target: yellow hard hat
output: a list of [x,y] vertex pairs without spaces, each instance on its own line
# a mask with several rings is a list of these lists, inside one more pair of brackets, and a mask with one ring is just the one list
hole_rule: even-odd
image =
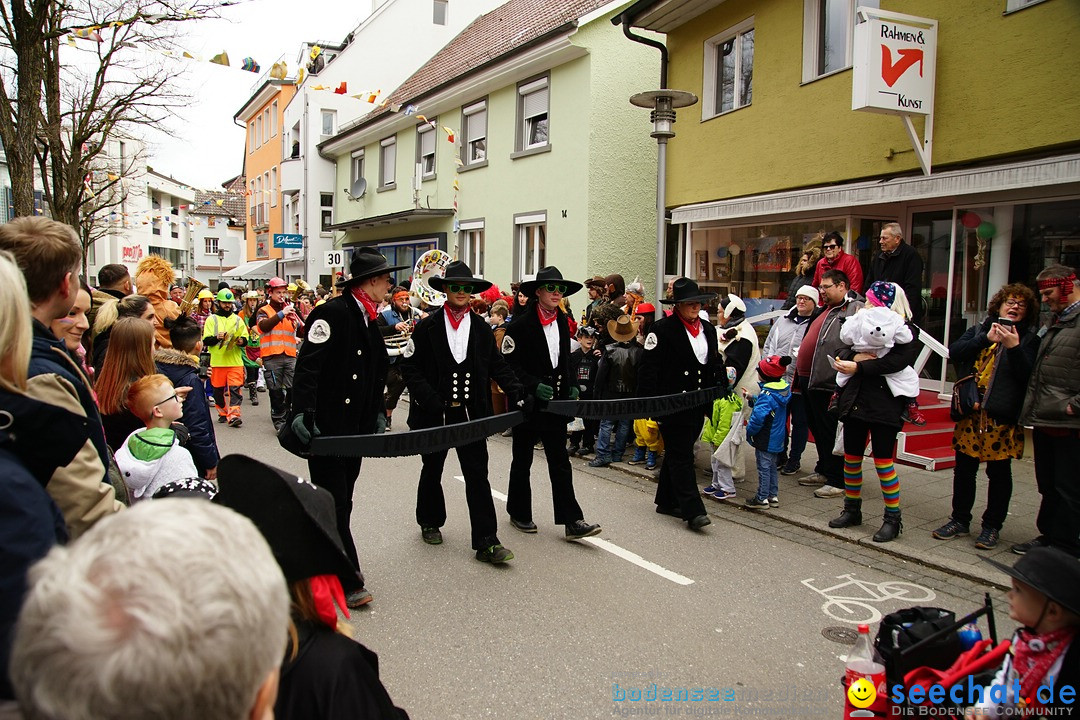
[[286,289],[290,292],[295,292],[297,289],[297,285],[294,283],[289,283]]
[[214,294],[208,289],[205,288],[199,292],[197,296],[199,300],[205,299],[209,299],[214,300]]

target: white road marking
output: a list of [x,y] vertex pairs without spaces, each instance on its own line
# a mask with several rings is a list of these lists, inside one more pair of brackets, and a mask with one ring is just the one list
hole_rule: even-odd
[[[640,556],[609,541],[594,537],[582,538],[582,540],[640,567],[661,577],[680,585],[687,585],[694,584],[693,580],[645,559]],[[505,503],[508,496],[492,488],[492,496]],[[458,480],[464,483],[464,476],[453,476]]]

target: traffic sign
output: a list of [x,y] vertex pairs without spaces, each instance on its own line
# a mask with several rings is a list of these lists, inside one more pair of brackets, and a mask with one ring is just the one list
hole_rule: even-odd
[[345,250],[338,250],[325,251],[325,268],[343,267],[345,264]]
[[300,234],[276,233],[273,236],[273,248],[303,249],[303,236]]

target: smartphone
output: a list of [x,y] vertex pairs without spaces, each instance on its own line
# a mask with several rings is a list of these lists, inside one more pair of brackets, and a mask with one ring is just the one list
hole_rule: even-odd
[[1014,327],[1017,323],[1009,318],[999,317],[995,322],[1000,325],[1007,327]]
[[827,359],[830,365],[833,369],[836,369],[836,361],[834,357],[830,355],[826,355]]

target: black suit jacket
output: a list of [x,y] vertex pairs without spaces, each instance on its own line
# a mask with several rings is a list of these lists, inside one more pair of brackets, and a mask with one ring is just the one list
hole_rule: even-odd
[[383,391],[388,367],[388,357],[378,326],[374,320],[365,324],[364,311],[352,295],[347,293],[314,308],[308,317],[306,338],[298,353],[292,391],[292,406],[294,414],[314,410],[316,425],[322,435],[353,434],[367,434],[376,431],[376,417],[384,411]]
[[[707,342],[708,352],[705,365],[699,362],[691,344],[686,328],[677,316],[671,315],[654,322],[646,339],[644,355],[638,373],[638,396],[665,395],[691,391],[711,387],[719,383],[727,385],[726,377],[723,373],[723,362],[718,351],[716,330],[710,323],[703,321],[701,326]],[[678,419],[686,420],[709,414],[711,409],[707,404],[678,414]],[[671,415],[668,420],[677,418]]]
[[570,370],[570,335],[567,316],[559,309],[555,322],[559,332],[559,353],[557,366],[552,368],[546,337],[534,304],[530,303],[507,327],[501,350],[504,357],[527,392],[534,395],[538,384],[545,384],[554,388],[554,400],[569,399],[569,392],[572,384]]
[[401,371],[410,395],[409,426],[414,429],[444,425],[444,411],[449,403],[460,403],[466,407],[470,420],[492,415],[491,387],[490,381],[494,379],[513,402],[522,394],[522,387],[496,347],[493,331],[485,320],[474,313],[470,315],[470,330],[465,360],[459,366],[450,350],[444,312],[437,312],[424,319],[418,324],[402,357]]

